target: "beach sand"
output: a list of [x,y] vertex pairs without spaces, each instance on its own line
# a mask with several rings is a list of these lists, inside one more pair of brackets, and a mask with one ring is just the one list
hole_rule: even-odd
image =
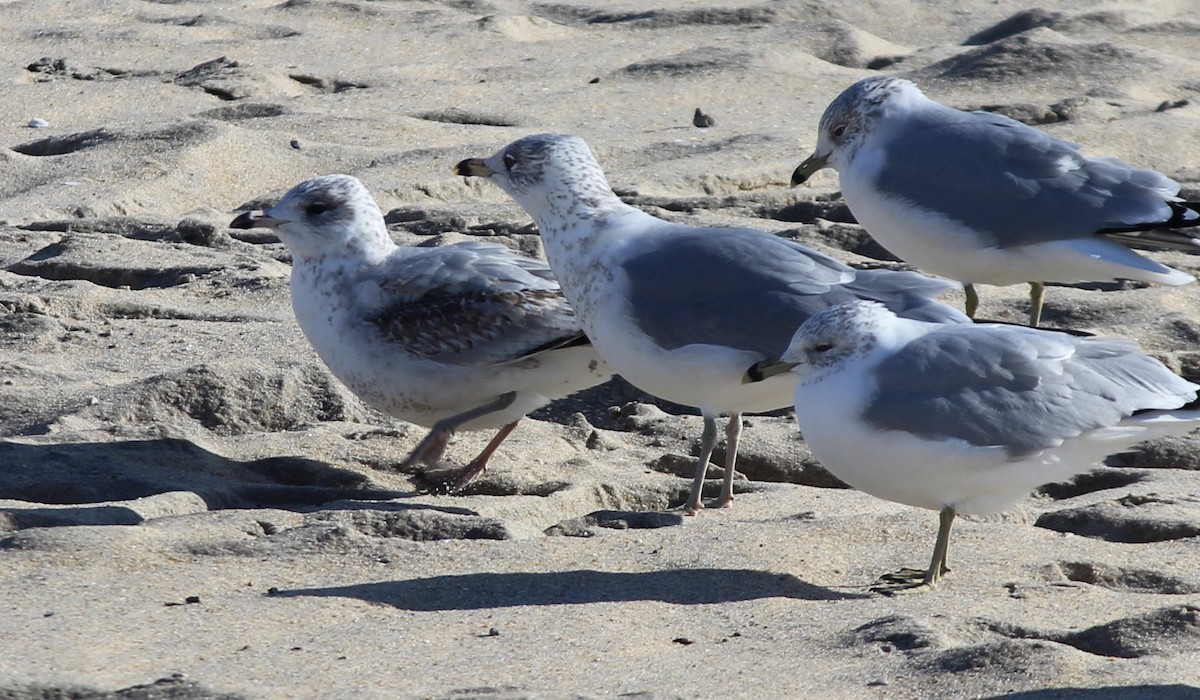
[[[0,607],[0,698],[720,698],[1196,698],[1200,685],[1200,436],[1155,442],[1065,484],[1046,487],[1000,518],[958,520],[949,549],[952,572],[932,594],[887,598],[866,591],[880,573],[929,561],[937,516],[842,488],[812,461],[789,414],[747,417],[735,507],[681,516],[701,419],[616,380],[541,410],[522,424],[464,496],[430,495],[396,466],[425,431],[369,410],[330,376],[302,337],[290,311],[288,249],[265,230],[229,230],[229,220],[315,174],[352,173],[375,193],[397,242],[422,246],[487,237],[536,255],[542,248],[528,217],[495,186],[453,176],[451,166],[533,132],[568,132],[587,138],[624,199],[670,221],[759,227],[804,241],[852,264],[896,264],[853,223],[827,170],[805,187],[788,189],[790,172],[811,151],[823,106],[854,80],[878,72],[906,76],[947,105],[1000,111],[1102,153],[1169,174],[1200,199],[1200,7],[1189,0],[1029,3],[1000,0],[529,2],[518,0],[209,2],[28,0],[0,4]],[[1109,284],[1051,288],[1043,323],[1133,339],[1187,377],[1200,378],[1200,284],[1171,289]],[[983,288],[982,317],[1021,322],[1028,312],[1025,286]],[[473,455],[489,435],[464,433],[449,448],[452,459]],[[1149,253],[1180,270],[1200,274],[1200,256]],[[697,106],[715,123],[693,126]]]

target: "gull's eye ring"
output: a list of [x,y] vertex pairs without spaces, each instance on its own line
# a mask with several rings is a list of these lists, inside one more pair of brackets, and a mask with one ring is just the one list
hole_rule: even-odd
[[331,207],[324,201],[318,200],[308,204],[305,208],[305,214],[312,216],[317,216],[327,211]]
[[833,349],[834,345],[832,343],[824,342],[823,343],[819,343],[813,347],[813,350],[817,352],[823,353]]
[[848,127],[844,124],[840,124],[833,129],[832,133],[834,137],[841,137],[845,132]]
[[514,167],[517,162],[517,158],[510,153],[506,153],[503,157],[503,162],[506,170],[510,170]]

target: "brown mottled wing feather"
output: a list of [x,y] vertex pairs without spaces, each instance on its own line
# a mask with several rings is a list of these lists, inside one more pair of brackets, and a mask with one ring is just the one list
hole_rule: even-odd
[[494,244],[466,243],[438,248],[405,249],[384,264],[372,279],[378,286],[373,295],[381,302],[363,314],[364,320],[376,326],[385,337],[407,352],[450,364],[481,366],[511,363],[550,349],[579,343],[584,337],[567,302],[545,263]]

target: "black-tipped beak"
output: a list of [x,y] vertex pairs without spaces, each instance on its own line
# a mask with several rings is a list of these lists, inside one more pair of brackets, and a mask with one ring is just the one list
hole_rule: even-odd
[[453,172],[457,175],[465,177],[488,177],[496,173],[488,167],[484,159],[476,158],[462,160],[454,166]]
[[752,365],[744,374],[742,378],[742,383],[745,384],[759,382],[774,376],[790,372],[799,363],[777,360],[763,360]]
[[274,218],[268,216],[262,211],[257,210],[244,212],[238,215],[229,225],[230,228],[240,229],[263,228],[274,228],[286,221]]
[[794,187],[806,182],[812,175],[826,166],[829,154],[819,155],[815,152],[796,168],[791,177],[791,186]]

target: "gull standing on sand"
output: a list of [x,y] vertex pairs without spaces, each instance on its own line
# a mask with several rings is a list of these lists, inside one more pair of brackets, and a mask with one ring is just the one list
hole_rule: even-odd
[[695,227],[663,221],[620,201],[588,146],[580,137],[541,134],[519,139],[489,158],[464,160],[454,168],[458,175],[487,177],[514,198],[536,220],[549,260],[584,329],[600,353],[621,376],[647,393],[701,410],[704,421],[701,449],[686,509],[691,514],[703,507],[700,500],[708,462],[717,440],[716,416],[729,413],[724,484],[717,506],[729,506],[743,412],[765,412],[789,406],[794,382],[783,378],[747,386],[740,381],[748,365],[782,354],[797,326],[816,311],[860,297],[879,301],[901,314],[936,322],[967,322],[965,315],[932,299],[948,290],[950,283],[911,272],[858,271],[792,241],[755,229]]
[[380,209],[360,181],[344,174],[311,178],[288,191],[278,203],[264,212],[244,212],[231,223],[232,228],[266,227],[274,230],[293,255],[291,286],[294,314],[307,339],[335,376],[368,405],[387,414],[433,429],[401,466],[423,462],[437,467],[454,431],[499,428],[497,434],[472,462],[451,472],[445,483],[456,491],[485,469],[491,456],[524,415],[554,399],[605,381],[612,375],[583,334],[547,264],[494,244],[470,242],[432,248],[398,247],[390,238]]
[[1200,209],[1177,198],[1181,185],[1159,172],[1133,168],[1114,158],[1083,156],[1077,146],[999,114],[960,111],[932,101],[908,80],[891,77],[872,77],[858,81],[836,98],[821,115],[816,149],[791,175],[796,186],[825,166],[838,170],[842,193],[851,212],[868,233],[892,253],[924,271],[962,281],[967,294],[967,314],[973,317],[979,301],[974,283],[1006,285],[1028,282],[1031,286],[1030,326],[1038,325],[1047,282],[1077,282],[1127,279],[1172,286],[1193,282],[1195,277],[1133,253],[1127,243],[1200,251],[1197,239],[1164,228],[1200,226]]
[[892,501],[940,512],[940,525],[930,567],[885,575],[878,592],[930,589],[948,570],[946,554],[951,525],[956,513],[985,515],[1005,510],[1038,486],[1067,479],[1090,468],[1097,460],[1145,440],[1186,433],[1200,426],[1197,385],[1182,379],[1128,341],[1074,336],[1068,334],[1000,324],[933,324],[899,317],[877,303],[853,302],[816,314],[800,327],[781,361],[759,363],[748,374],[748,381],[790,371],[799,378],[795,393],[796,420],[815,457],[833,474],[859,490]]

